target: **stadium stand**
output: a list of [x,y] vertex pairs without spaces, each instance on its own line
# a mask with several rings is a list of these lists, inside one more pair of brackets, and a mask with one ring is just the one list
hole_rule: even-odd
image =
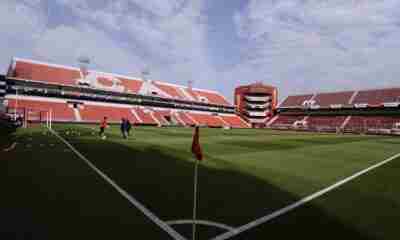
[[154,82],[154,85],[160,89],[164,92],[168,94],[168,96],[172,98],[184,100],[188,100],[186,97],[179,93],[178,87],[175,87],[171,85],[164,84],[160,82]]
[[386,134],[398,132],[400,125],[400,88],[389,88],[385,89],[365,90],[309,94],[305,95],[289,96],[285,99],[278,109],[278,115],[271,125],[271,128],[285,126],[287,128],[302,129],[306,130],[351,132],[378,133]]
[[308,127],[320,130],[324,129],[329,130],[335,130],[336,128],[340,128],[343,124],[346,118],[346,116],[309,116],[306,121],[306,123]]
[[193,88],[192,92],[194,92],[198,97],[198,99],[202,102],[206,101],[205,102],[221,105],[227,105],[227,106],[231,105],[223,96],[215,92],[210,91],[198,90],[194,90]]
[[311,100],[314,95],[313,94],[309,94],[307,95],[301,95],[289,96],[278,106],[281,108],[289,108],[294,107],[294,108],[303,106],[305,101]]
[[357,131],[362,131],[360,130],[366,131],[369,129],[392,129],[396,127],[395,125],[396,123],[400,123],[400,116],[351,116],[350,121],[346,124],[345,128],[346,130]]
[[220,115],[220,116],[224,122],[225,122],[230,126],[228,127],[237,128],[248,128],[249,126],[248,124],[239,117],[235,115]]
[[178,112],[178,118],[179,118],[186,124],[184,125],[191,126],[198,125],[199,123],[189,115],[187,114],[189,113],[183,112]]
[[336,107],[334,106],[343,105],[341,106],[348,105],[350,99],[353,95],[355,91],[348,91],[344,92],[325,93],[321,93],[317,94],[313,100],[315,101],[315,104],[321,107],[330,107],[334,108]]
[[384,104],[385,103],[391,103],[400,102],[400,88],[391,88],[387,89],[383,89],[369,90],[359,91],[353,102],[355,104],[367,104],[371,106],[379,106]]
[[296,121],[300,121],[304,119],[305,116],[301,115],[299,116],[289,115],[279,115],[277,119],[272,123],[272,127],[287,126],[292,126]]
[[83,122],[98,122],[106,116],[107,117],[109,122],[120,122],[122,118],[124,118],[128,119],[133,123],[139,123],[139,122],[134,116],[132,113],[130,108],[125,108],[112,106],[90,105],[85,104],[81,106],[79,110],[81,118]]
[[[148,88],[150,92],[163,97],[188,101],[193,101],[219,105],[232,106],[222,95],[217,92],[203,89],[194,89],[187,91],[186,87],[178,85],[165,83],[158,81],[150,81],[146,84],[141,80],[122,75],[93,71],[89,71],[84,75],[79,68],[70,67],[61,65],[52,64],[25,59],[16,59],[13,60],[12,67],[7,76],[19,79],[46,82],[60,85],[83,86],[82,82],[95,88],[136,94],[143,93],[142,88],[144,87]],[[185,91],[189,92],[188,94],[184,94]]]
[[[44,113],[52,111],[53,121],[65,122],[69,122],[76,121],[75,115],[72,107],[65,101],[64,102],[60,101],[55,102],[54,100],[50,101],[47,99],[43,99],[39,100],[35,99],[18,99],[18,102],[14,99],[8,99],[7,107],[12,108],[18,108],[20,111],[22,108],[24,112],[31,111],[42,112]],[[45,116],[41,115],[41,121],[45,121]],[[23,114],[23,112],[19,111],[19,114]]]
[[157,121],[153,118],[151,114],[150,115],[151,110],[147,109],[139,108],[135,108],[135,111],[138,115],[141,120],[142,125],[143,124],[150,125],[158,125]]
[[[191,126],[200,124],[205,126],[216,127],[230,126],[240,128],[249,127],[235,113],[235,108],[220,94],[214,91],[183,86],[152,80],[143,80],[126,76],[89,70],[85,68],[71,67],[25,59],[14,58],[6,76],[8,87],[0,81],[0,87],[5,86],[5,99],[9,100],[8,112],[35,109],[39,111],[55,108],[53,121],[72,122],[98,122],[106,115],[111,123],[121,122],[121,118],[127,118],[136,124],[165,126],[176,125]],[[18,106],[18,110],[12,110],[18,105],[13,106],[13,99],[17,99],[22,103]],[[44,121],[39,116],[38,121]],[[39,101],[44,104],[35,104]],[[223,117],[217,116],[224,113]]]
[[195,113],[191,112],[187,114],[193,119],[200,125],[211,127],[220,127],[224,126],[224,125],[223,121],[216,116],[202,113]]
[[166,126],[171,124],[171,122],[166,119],[171,119],[171,113],[169,111],[155,110],[153,114],[154,116],[161,125]]

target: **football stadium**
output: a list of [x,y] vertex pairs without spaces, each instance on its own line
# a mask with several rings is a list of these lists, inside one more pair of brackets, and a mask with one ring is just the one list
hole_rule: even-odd
[[[72,67],[26,59],[14,58],[0,83],[2,96],[1,145],[1,239],[119,239],[126,236],[136,239],[291,239],[298,238],[321,239],[397,239],[400,201],[400,194],[396,185],[400,168],[400,108],[400,88],[374,89],[291,95],[277,103],[278,88],[259,83],[236,87],[233,105],[218,91],[196,88],[152,80],[96,71],[83,67]],[[121,134],[121,118],[130,121],[132,129],[125,138]],[[104,133],[99,133],[100,127],[104,127]]]

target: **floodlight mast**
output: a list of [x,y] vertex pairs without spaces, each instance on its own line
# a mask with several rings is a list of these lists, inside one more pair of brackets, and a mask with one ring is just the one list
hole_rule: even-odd
[[83,80],[85,79],[88,72],[87,69],[88,71],[88,66],[89,66],[91,61],[89,57],[87,56],[81,55],[83,56],[78,57],[78,60],[77,58],[79,65],[81,77]]
[[14,117],[15,122],[17,119],[18,103],[18,89],[19,88],[15,87],[16,98],[15,99],[15,104]]
[[147,68],[146,68],[141,71],[142,79],[144,82],[146,89],[145,95],[146,94],[147,95],[152,95],[150,94],[149,81],[148,77],[150,74],[150,70]]

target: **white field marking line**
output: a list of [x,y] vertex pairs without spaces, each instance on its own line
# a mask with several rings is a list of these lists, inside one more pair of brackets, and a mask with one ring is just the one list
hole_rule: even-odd
[[4,152],[8,152],[12,150],[16,147],[17,143],[18,142],[13,142],[10,146],[10,147],[3,149]]
[[[199,225],[202,225],[216,227],[222,229],[229,230],[227,231],[232,231],[236,228],[227,225],[225,224],[215,222],[204,220],[195,220],[195,223]],[[169,225],[180,225],[193,224],[193,220],[191,219],[185,219],[183,220],[175,220],[167,221],[165,222]]]
[[301,199],[301,200],[289,205],[270,214],[255,220],[239,227],[235,229],[219,235],[210,240],[224,240],[232,237],[250,229],[267,222],[273,219],[289,212],[329,192],[362,175],[389,162],[399,157],[400,157],[400,152],[391,157],[356,173],[321,190]]
[[75,154],[79,157],[93,170],[98,174],[118,192],[124,197],[138,209],[147,217],[151,220],[162,229],[168,233],[172,237],[176,240],[186,240],[182,235],[177,232],[148,209],[142,204],[133,197],[130,194],[120,187],[109,177],[99,169],[91,162],[77,150],[67,141],[62,137],[58,133],[51,129],[48,130],[51,132],[70,148]]

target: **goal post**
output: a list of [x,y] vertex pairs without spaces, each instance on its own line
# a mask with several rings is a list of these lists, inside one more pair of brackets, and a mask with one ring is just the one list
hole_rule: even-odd
[[45,111],[45,117],[46,127],[50,129],[52,128],[52,124],[53,118],[52,109],[47,110],[49,111]]

